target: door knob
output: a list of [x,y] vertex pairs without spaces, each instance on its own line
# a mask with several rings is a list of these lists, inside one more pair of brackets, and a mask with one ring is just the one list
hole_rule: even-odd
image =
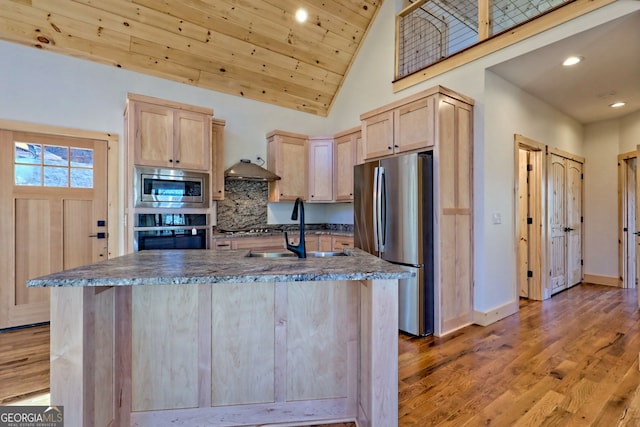
[[105,239],[106,237],[106,233],[102,232],[97,232],[99,233],[89,235],[88,237],[94,237],[98,239]]

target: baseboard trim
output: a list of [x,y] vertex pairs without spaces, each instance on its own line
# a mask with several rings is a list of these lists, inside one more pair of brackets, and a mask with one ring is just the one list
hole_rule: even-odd
[[588,274],[584,274],[583,278],[583,282],[601,285],[616,287],[622,287],[622,283],[621,279],[617,277],[607,276]]
[[473,319],[474,323],[483,326],[487,326],[498,321],[518,312],[519,306],[519,300],[517,300],[498,307],[490,310],[486,312],[474,311],[473,315]]

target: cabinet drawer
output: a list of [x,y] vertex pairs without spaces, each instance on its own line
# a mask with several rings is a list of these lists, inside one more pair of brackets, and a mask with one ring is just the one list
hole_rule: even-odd
[[354,238],[351,236],[332,236],[332,251],[341,251],[345,249],[354,247]]

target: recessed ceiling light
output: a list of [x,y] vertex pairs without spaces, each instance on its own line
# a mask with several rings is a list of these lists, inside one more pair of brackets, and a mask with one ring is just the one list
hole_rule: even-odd
[[299,8],[296,12],[295,15],[296,19],[299,23],[303,23],[307,20],[308,16],[308,15],[307,11],[303,8]]
[[626,102],[620,101],[621,102],[616,102],[609,105],[609,106],[613,108],[617,108],[622,107],[626,105]]
[[563,66],[571,66],[579,63],[585,58],[578,56],[570,56],[565,59],[563,63]]

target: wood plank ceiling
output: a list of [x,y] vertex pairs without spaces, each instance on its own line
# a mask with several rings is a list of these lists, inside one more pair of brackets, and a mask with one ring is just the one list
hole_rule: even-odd
[[[326,116],[363,39],[383,0],[77,0],[0,0],[0,39],[106,64],[322,116]],[[308,10],[309,18],[305,24],[296,23],[294,16],[299,6]]]

